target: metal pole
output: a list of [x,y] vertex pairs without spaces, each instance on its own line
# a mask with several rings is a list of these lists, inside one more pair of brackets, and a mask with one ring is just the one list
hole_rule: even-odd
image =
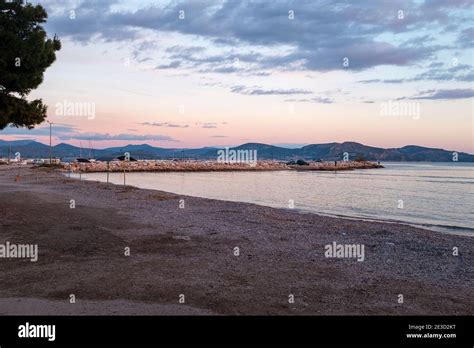
[[50,161],[50,165],[52,165],[52,125],[50,122],[50,155],[49,153]]
[[49,121],[46,121],[49,123],[50,127],[50,144],[49,159],[49,163],[51,167],[52,164],[52,126],[53,122]]

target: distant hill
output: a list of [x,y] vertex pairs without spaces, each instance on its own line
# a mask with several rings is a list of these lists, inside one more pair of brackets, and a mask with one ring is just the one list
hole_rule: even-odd
[[0,147],[5,146],[11,146],[24,145],[30,143],[35,141],[33,140],[21,140],[9,141],[1,140],[0,138]]
[[[362,159],[374,161],[415,161],[438,162],[452,162],[454,151],[410,145],[399,148],[391,148],[387,149],[368,146],[355,142],[338,142],[321,144],[312,144],[299,148],[292,149],[260,143],[246,143],[231,149],[238,150],[257,150],[257,157],[261,159],[292,160],[296,159],[313,160],[342,160],[345,152],[350,159]],[[77,147],[72,145],[62,143],[52,147],[53,156],[71,160],[78,157],[93,157],[99,160],[111,160],[128,152],[133,157],[139,159],[159,159],[182,158],[207,159],[216,159],[219,148],[207,147],[192,149],[184,149],[153,147],[147,144],[125,146],[91,150]],[[9,150],[12,156],[15,152],[20,152],[23,158],[49,158],[49,146],[32,140],[5,141],[0,139],[0,157],[8,157]],[[474,155],[458,152],[458,161],[463,162],[474,162]]]
[[[298,149],[289,149],[265,144],[253,143],[244,144],[234,148],[235,150],[248,149],[252,149],[257,150],[257,157],[261,159],[274,159],[285,160],[294,159],[317,160],[342,160],[346,152],[350,160],[358,158],[373,161],[417,161],[440,162],[451,162],[453,158],[453,151],[415,146],[411,145],[400,148],[395,148],[387,149],[368,146],[354,142],[345,142],[342,143],[311,144]],[[474,162],[474,155],[458,152],[458,160],[465,162]],[[217,157],[217,150],[213,150],[206,155],[209,157]]]
[[0,157],[7,157],[9,156],[13,157],[15,153],[20,152],[22,158],[28,158],[45,157],[49,156],[49,146],[38,142],[29,140],[30,141],[19,140],[21,141],[2,141],[0,144]]

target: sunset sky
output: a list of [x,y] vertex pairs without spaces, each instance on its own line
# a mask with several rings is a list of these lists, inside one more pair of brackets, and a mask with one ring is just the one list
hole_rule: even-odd
[[[54,122],[54,142],[88,146],[89,138],[95,148],[119,145],[144,143],[164,147],[192,147],[236,145],[247,142],[258,142],[296,146],[313,143],[352,141],[380,147],[397,147],[412,144],[473,153],[474,77],[474,12],[472,0],[392,1],[375,0],[355,1],[181,1],[108,0],[79,1],[50,0],[29,2],[43,4],[50,16],[45,26],[50,36],[57,34],[63,44],[56,61],[46,72],[44,82],[28,98],[41,98],[48,106],[48,119]],[[42,125],[33,130],[10,128],[0,131],[1,139],[34,139],[48,143],[49,127]],[[61,115],[57,105],[80,105],[93,108],[94,114]],[[409,114],[392,109],[389,115],[381,111],[389,104],[393,107],[409,107],[420,112]]]

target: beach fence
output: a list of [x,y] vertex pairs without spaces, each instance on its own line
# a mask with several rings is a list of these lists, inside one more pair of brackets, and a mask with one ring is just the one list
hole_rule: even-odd
[[[106,183],[108,184],[112,182],[110,176],[112,172],[118,172],[123,171],[123,186],[126,186],[127,182],[127,171],[130,171],[129,161],[124,161],[120,164],[121,168],[112,167],[110,161],[107,161],[106,167],[104,169],[106,177]],[[82,173],[94,172],[95,171],[90,171],[87,163],[78,163],[74,164],[69,162],[68,165],[68,177],[71,177],[72,173],[76,173],[81,181],[82,179]]]
[[[109,184],[110,182],[110,171],[111,173],[110,166],[110,161],[107,161],[106,174],[106,183]],[[127,185],[126,184],[126,169],[127,169],[125,165],[123,165],[123,186]]]

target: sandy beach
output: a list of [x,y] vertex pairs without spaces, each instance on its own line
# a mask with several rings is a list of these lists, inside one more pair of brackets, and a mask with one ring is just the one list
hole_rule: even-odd
[[[38,244],[39,256],[37,263],[24,259],[0,259],[0,314],[27,314],[31,315],[72,314],[209,315],[396,315],[400,314],[419,315],[474,314],[474,243],[471,237],[444,234],[400,224],[362,221],[322,216],[247,204],[182,196],[169,193],[70,179],[58,172],[44,168],[21,168],[21,179],[15,180],[19,168],[0,165],[0,242]],[[334,242],[364,244],[365,260],[326,258],[323,247]],[[453,257],[453,247],[458,247],[459,255]],[[76,303],[69,303],[71,293],[75,295]],[[130,247],[130,256],[125,256],[124,249]],[[294,295],[294,304],[288,301],[290,294]],[[179,303],[180,295],[184,295],[185,303]],[[399,303],[399,294],[403,294],[403,303]],[[184,200],[184,208],[180,208],[180,200]],[[241,253],[235,257],[236,246]],[[76,205],[71,210],[71,199]]]

